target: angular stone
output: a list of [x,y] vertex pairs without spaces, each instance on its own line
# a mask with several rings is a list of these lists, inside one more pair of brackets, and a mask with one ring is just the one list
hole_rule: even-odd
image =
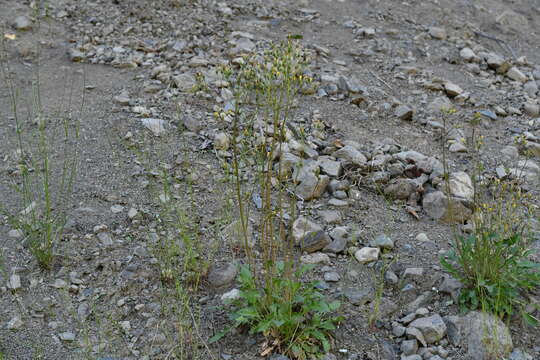
[[324,273],[324,280],[327,282],[337,282],[341,279],[340,275],[336,272],[328,272]]
[[341,223],[342,219],[341,213],[340,211],[332,210],[322,210],[318,212],[319,215],[325,223],[330,224],[337,224]]
[[353,164],[360,166],[364,166],[367,161],[366,157],[359,151],[350,145],[347,145],[342,148],[334,152],[332,156],[338,159],[344,160]]
[[10,288],[12,290],[17,290],[21,288],[21,280],[19,275],[17,274],[12,274],[9,279],[8,284],[8,288]]
[[380,248],[365,247],[364,248],[357,250],[354,255],[357,260],[358,261],[363,264],[378,260],[378,259],[380,252]]
[[235,288],[223,294],[222,293],[221,299],[223,302],[227,302],[232,301],[239,299],[241,294],[239,289],[237,289]]
[[405,178],[398,178],[393,180],[389,185],[384,188],[384,194],[395,200],[405,200],[409,198],[412,194],[416,192],[417,186],[411,179]]
[[526,102],[523,107],[523,110],[525,114],[531,117],[538,117],[540,114],[540,105],[538,104],[533,103],[529,102]]
[[22,15],[21,16],[17,16],[14,20],[12,24],[15,29],[18,30],[24,31],[29,30],[32,28],[32,23],[29,17]]
[[489,360],[506,358],[509,354],[513,347],[513,344],[510,332],[504,322],[495,316],[487,313],[474,311],[470,313],[461,320],[461,331],[463,335],[462,340],[467,344],[467,353],[472,359],[479,360]]
[[321,170],[323,173],[332,177],[338,177],[341,175],[342,171],[341,163],[330,158],[330,157],[324,156],[320,156],[317,161],[319,165]]
[[439,97],[435,99],[427,106],[427,110],[431,112],[436,114],[453,108],[453,104],[452,103],[448,98],[444,96],[445,97]]
[[448,198],[442,191],[433,191],[424,196],[422,204],[424,210],[429,217],[447,223],[460,223],[471,217],[472,211],[465,206],[460,200],[453,198]]
[[237,269],[238,269],[237,265],[233,263],[230,263],[224,266],[215,267],[209,272],[208,276],[208,280],[211,285],[215,287],[219,287],[224,286],[232,282],[235,278],[237,274]]
[[462,48],[460,52],[460,56],[463,60],[467,62],[471,62],[476,61],[477,57],[473,50],[469,48]]
[[229,135],[223,132],[218,132],[220,133],[215,134],[213,144],[214,144],[214,148],[218,150],[223,150],[225,151],[229,149],[230,143],[230,139]]
[[327,175],[322,175],[318,176],[311,174],[305,176],[295,189],[295,193],[299,196],[304,200],[307,201],[321,197],[326,190],[327,186],[331,179]]
[[463,93],[463,89],[457,85],[451,82],[448,81],[444,83],[444,87],[446,94],[450,97],[454,97],[459,95]]
[[293,222],[292,229],[292,236],[295,244],[299,245],[308,234],[315,232],[321,231],[322,227],[316,223],[304,217],[299,217]]
[[418,329],[414,327],[409,327],[406,329],[406,333],[405,333],[408,339],[415,339],[419,341],[422,345],[422,346],[426,347],[427,345],[427,343],[421,331]]
[[401,343],[400,349],[403,355],[408,356],[414,354],[418,351],[418,343],[416,339],[411,339],[413,340],[406,340]]
[[[449,192],[451,196],[468,201],[472,201],[474,197],[474,190],[471,178],[464,172],[455,172],[450,174],[448,181]],[[439,186],[439,190],[443,191],[446,189],[446,185],[443,181]]]
[[394,241],[388,236],[384,234],[380,234],[373,239],[369,242],[369,246],[374,247],[376,247],[384,249],[393,249],[394,247]]
[[159,136],[165,133],[166,131],[165,127],[166,123],[165,121],[161,119],[151,118],[144,118],[146,119],[141,119],[142,124],[149,130],[151,131],[154,136]]
[[300,243],[300,247],[302,251],[304,251],[308,253],[312,253],[322,249],[331,243],[331,238],[322,230],[312,232],[306,235]]
[[486,58],[486,62],[491,69],[495,69],[495,70],[503,65],[505,61],[503,57],[499,56],[498,54],[492,53],[488,53]]
[[71,332],[64,332],[59,334],[59,337],[62,341],[71,342],[75,340],[75,334]]
[[431,36],[435,39],[441,40],[445,40],[447,38],[447,34],[445,29],[440,27],[430,27],[428,31],[429,35]]
[[507,71],[506,76],[509,78],[515,81],[521,82],[524,83],[528,80],[527,76],[520,71],[517,67],[512,67]]
[[434,315],[429,317],[420,318],[413,321],[409,326],[410,327],[416,328],[421,331],[423,336],[427,343],[431,344],[436,342],[442,339],[446,334],[446,325],[442,318],[438,313]]
[[189,91],[194,88],[197,82],[194,76],[188,73],[184,73],[172,77],[172,79],[174,83],[179,90],[184,92]]
[[330,262],[330,257],[326,254],[319,252],[303,255],[299,258],[302,263],[309,264],[317,264],[322,263],[329,264]]
[[331,231],[330,235],[333,241],[323,249],[325,252],[336,253],[340,253],[344,251],[347,245],[348,240],[349,236],[349,227],[337,227]]
[[406,268],[403,274],[403,278],[407,279],[408,278],[416,279],[420,279],[423,277],[424,273],[424,269],[422,268],[415,267],[413,268]]
[[360,289],[354,288],[349,288],[344,291],[345,298],[346,297],[350,303],[357,306],[361,306],[373,300],[374,295],[373,290],[369,288]]
[[394,112],[394,116],[395,116],[401,120],[408,121],[412,120],[413,115],[414,113],[413,109],[409,107],[406,105],[400,105],[402,106],[398,106]]

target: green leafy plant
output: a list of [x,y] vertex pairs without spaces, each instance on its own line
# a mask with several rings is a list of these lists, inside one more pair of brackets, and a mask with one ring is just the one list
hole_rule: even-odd
[[[484,137],[477,135],[477,126],[480,118],[476,116],[471,120],[472,127],[470,145],[472,151],[474,200],[472,206],[473,214],[470,222],[473,226],[471,234],[456,234],[450,250],[439,259],[444,269],[463,284],[458,302],[462,310],[471,309],[480,309],[494,314],[502,318],[511,316],[516,313],[520,313],[526,322],[533,325],[539,325],[539,320],[525,310],[528,304],[527,292],[540,286],[540,264],[530,261],[532,236],[529,227],[531,219],[538,218],[538,212],[534,205],[531,196],[522,192],[520,184],[510,180],[501,180],[497,178],[490,178],[485,172],[484,165],[479,156]],[[444,156],[446,190],[449,194],[448,167]]]
[[461,282],[464,286],[460,293],[459,304],[463,310],[480,308],[493,313],[501,317],[509,316],[518,311],[529,324],[537,325],[539,320],[525,311],[525,307],[528,303],[523,295],[528,291],[534,289],[540,285],[540,265],[527,259],[531,252],[526,246],[522,236],[518,234],[509,237],[505,237],[493,232],[485,232],[481,234],[473,234],[469,236],[460,236],[455,242],[453,248],[447,255],[447,259],[440,258],[444,269]]
[[[318,354],[329,351],[331,347],[331,334],[342,317],[332,315],[340,306],[340,301],[327,302],[322,294],[316,288],[317,282],[304,283],[300,279],[303,274],[312,268],[308,266],[302,267],[294,273],[294,277],[285,277],[286,265],[282,262],[277,262],[278,275],[272,279],[272,283],[262,289],[258,287],[255,277],[247,266],[242,266],[239,273],[240,297],[234,303],[236,307],[231,316],[233,327],[246,327],[251,334],[261,334],[267,338],[263,354],[268,354],[276,350],[298,359],[306,359]],[[215,341],[225,334],[220,333],[210,341]]]

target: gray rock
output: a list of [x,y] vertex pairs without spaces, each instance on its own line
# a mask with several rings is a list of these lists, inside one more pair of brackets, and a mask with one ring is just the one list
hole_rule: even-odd
[[446,275],[443,281],[439,287],[439,289],[442,293],[446,293],[451,295],[454,300],[457,300],[459,296],[460,291],[463,286],[459,281],[450,276]]
[[423,294],[419,295],[416,299],[409,303],[405,305],[404,309],[403,309],[406,313],[410,313],[414,312],[419,308],[424,306],[430,301],[432,297],[432,293],[430,292],[424,292]]
[[376,247],[384,249],[393,249],[394,247],[394,242],[391,238],[384,234],[380,234],[373,239],[369,242],[369,246],[374,247]]
[[540,115],[540,105],[538,104],[533,103],[529,102],[526,102],[523,106],[523,110],[525,114],[531,117],[536,117]]
[[528,96],[532,98],[534,98],[538,92],[538,86],[536,82],[537,81],[529,81],[526,83],[525,84],[523,89]]
[[17,330],[21,328],[24,324],[22,320],[21,320],[19,316],[16,316],[11,319],[10,319],[6,325],[6,328],[9,330]]
[[406,340],[401,343],[400,349],[403,354],[403,355],[407,356],[415,354],[418,350],[418,343],[416,339],[412,339],[410,340]]
[[221,299],[223,302],[227,302],[232,301],[239,299],[241,294],[240,290],[235,288],[223,294],[222,293]]
[[418,329],[414,327],[410,327],[410,325],[406,330],[406,337],[409,339],[415,339],[419,341],[422,345],[422,346],[426,347],[427,345],[426,341],[421,331]]
[[451,101],[446,97],[439,97],[435,99],[427,106],[427,110],[432,113],[436,114],[453,108],[453,105]]
[[126,91],[122,91],[121,93],[113,98],[114,102],[115,102],[120,105],[125,106],[129,105],[131,100],[128,92]]
[[299,196],[304,200],[307,201],[321,197],[326,190],[327,186],[331,179],[328,176],[324,175],[317,176],[312,174],[306,174],[301,180],[299,184],[295,187],[295,193]]
[[14,239],[19,239],[23,237],[24,233],[19,229],[12,229],[8,231],[8,237]]
[[393,335],[397,337],[402,337],[404,334],[405,336],[406,329],[405,327],[396,322],[395,321],[392,325],[392,331]]
[[430,241],[430,240],[426,234],[424,233],[420,233],[415,237],[416,241],[421,242],[426,242]]
[[420,318],[413,321],[409,326],[419,329],[422,333],[427,343],[434,343],[442,339],[446,334],[446,325],[440,315],[436,314],[429,317]]
[[272,355],[269,359],[270,360],[291,360],[286,356],[278,354],[276,354]]
[[331,155],[334,157],[346,161],[359,166],[364,166],[367,161],[366,157],[359,151],[350,145],[347,145],[342,148],[336,151]]
[[111,234],[108,232],[102,231],[104,232],[99,232],[97,235],[97,237],[101,243],[103,245],[108,247],[113,245],[113,240]]
[[311,232],[307,234],[299,244],[302,251],[304,251],[308,253],[312,253],[322,249],[331,243],[331,238],[322,230],[318,230],[320,231]]
[[364,305],[372,300],[374,295],[373,290],[369,288],[361,289],[349,288],[344,291],[344,295],[351,304],[358,306]]
[[319,215],[325,223],[330,224],[338,224],[342,222],[341,212],[334,210],[322,210],[318,212]]
[[442,191],[435,191],[429,193],[423,197],[422,207],[428,216],[436,220],[447,223],[460,223],[471,217],[472,211],[465,206],[460,200],[452,197],[450,198],[445,195]]
[[447,38],[447,34],[445,29],[440,27],[430,27],[428,31],[429,35],[431,36],[435,39],[441,40],[445,40]]
[[423,278],[424,274],[424,269],[422,268],[416,267],[412,267],[410,268],[406,268],[403,274],[403,278],[408,279],[408,278],[417,280]]
[[330,262],[330,258],[327,254],[319,252],[303,255],[299,258],[302,263],[309,264],[317,264],[322,263],[329,264]]
[[510,355],[508,360],[533,360],[533,357],[520,349],[516,348],[517,349],[514,349]]
[[313,176],[318,176],[320,168],[318,162],[314,160],[308,159],[306,160],[300,160],[296,165],[293,170],[293,178],[296,183],[302,182],[306,178]]
[[447,81],[443,84],[446,94],[450,97],[455,97],[463,93],[463,89],[457,85],[451,82]]
[[340,253],[344,251],[347,245],[349,236],[349,227],[337,227],[331,231],[329,235],[333,239],[332,242],[323,249],[325,252],[336,253]]
[[177,88],[181,91],[185,92],[189,91],[194,88],[197,82],[196,81],[195,77],[189,73],[184,73],[172,77],[172,79]]
[[353,77],[348,77],[340,76],[338,82],[339,88],[343,91],[347,91],[351,93],[357,93],[362,94],[367,93],[367,91],[366,87],[361,84],[358,80]]
[[14,20],[12,24],[15,29],[18,30],[23,31],[30,30],[32,27],[32,22],[30,18],[26,16],[22,15],[21,16],[17,16]]
[[218,132],[220,133],[215,134],[213,144],[214,144],[214,148],[218,150],[228,150],[230,145],[230,139],[229,135],[223,132]]
[[292,236],[295,242],[298,246],[304,239],[308,234],[315,232],[321,231],[322,227],[316,223],[304,217],[299,217],[293,222],[292,229]]
[[324,280],[328,282],[337,282],[341,279],[340,275],[336,272],[328,272],[324,273]]
[[378,260],[378,259],[380,252],[379,248],[368,247],[364,247],[356,251],[354,255],[358,262],[364,264]]
[[8,288],[15,291],[21,288],[21,280],[19,275],[17,274],[12,274],[9,278],[8,284]]
[[151,131],[154,136],[159,136],[165,133],[166,131],[166,123],[165,121],[161,119],[151,118],[143,118],[145,119],[141,119],[141,121],[144,127]]
[[327,156],[320,156],[317,161],[319,165],[321,170],[323,173],[332,177],[338,177],[341,175],[342,171],[341,163],[338,161],[336,161]]
[[461,320],[461,331],[463,335],[462,340],[466,343],[468,356],[476,360],[489,360],[506,358],[510,353],[513,347],[513,343],[509,330],[502,320],[493,315],[487,313],[474,311],[470,313]]
[[396,274],[391,270],[387,270],[385,274],[385,281],[390,284],[395,285],[397,284],[399,280]]
[[68,55],[69,59],[73,62],[79,62],[83,60],[84,60],[85,56],[83,52],[75,48],[70,48],[68,51]]
[[71,342],[75,340],[75,334],[71,332],[64,332],[59,334],[59,338],[63,341],[67,342]]
[[213,287],[219,287],[227,285],[231,283],[235,278],[237,274],[237,269],[238,269],[237,265],[233,263],[230,263],[224,266],[215,267],[209,272],[208,276],[208,280]]
[[405,105],[400,105],[402,106],[398,106],[394,112],[394,116],[395,116],[400,119],[406,121],[411,121],[413,117],[414,112],[413,109]]
[[526,75],[521,72],[517,67],[512,67],[507,71],[506,76],[509,78],[515,81],[522,82],[520,83],[525,83],[528,79]]
[[502,66],[505,62],[504,58],[494,53],[488,53],[486,58],[486,62],[490,68],[495,69],[495,70]]
[[460,53],[460,57],[465,61],[468,62],[472,62],[477,60],[478,58],[474,52],[474,51],[469,48],[466,47],[466,48],[461,49]]
[[413,194],[416,192],[417,186],[415,182],[410,179],[404,178],[398,178],[391,181],[389,185],[385,187],[384,192],[385,195],[397,200],[405,200],[409,198]]
[[516,146],[505,146],[501,151],[501,152],[507,160],[517,160],[519,157],[519,152]]
[[447,316],[443,317],[443,319],[447,327],[447,332],[448,338],[451,344],[455,346],[459,345],[461,342],[462,334],[461,336],[460,320],[459,316]]
[[422,360],[422,356],[415,354],[413,355],[412,355],[401,357],[401,360]]

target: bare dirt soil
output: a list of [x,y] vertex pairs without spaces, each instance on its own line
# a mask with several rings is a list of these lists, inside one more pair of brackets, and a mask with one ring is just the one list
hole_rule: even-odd
[[[495,174],[497,166],[513,167],[525,155],[506,156],[500,150],[515,145],[516,134],[527,139],[532,161],[540,164],[540,109],[540,3],[536,0],[350,0],[252,1],[168,0],[20,1],[0,0],[0,35],[5,45],[0,54],[17,91],[18,111],[32,129],[34,88],[39,83],[43,112],[51,116],[68,116],[81,124],[77,145],[79,164],[65,234],[56,247],[57,256],[51,270],[41,270],[6,219],[0,222],[0,245],[4,271],[0,272],[0,359],[181,359],[236,359],[260,359],[262,338],[237,331],[209,345],[208,339],[228,325],[228,315],[220,296],[237,286],[233,281],[215,287],[203,276],[201,287],[190,292],[189,312],[175,308],[180,302],[171,285],[162,282],[155,252],[156,238],[164,234],[159,208],[160,180],[156,173],[164,166],[175,180],[176,202],[189,216],[189,228],[201,243],[201,261],[211,261],[210,272],[244,259],[225,229],[237,218],[231,187],[222,169],[227,158],[214,147],[215,134],[228,129],[212,115],[227,102],[221,89],[213,83],[215,69],[243,54],[259,52],[268,44],[294,34],[312,57],[307,71],[315,80],[316,93],[299,97],[293,121],[314,132],[317,118],[325,124],[323,141],[329,149],[335,140],[357,142],[364,155],[389,154],[410,150],[441,160],[444,146],[439,133],[443,115],[432,104],[440,98],[457,108],[446,124],[470,136],[468,121],[477,111],[488,110],[498,119],[483,118],[479,129],[485,141],[481,154],[486,173]],[[300,213],[321,224],[329,235],[337,227],[346,227],[350,235],[349,246],[363,247],[382,233],[393,239],[394,248],[384,254],[400,281],[385,281],[378,264],[363,265],[346,251],[330,255],[330,263],[318,264],[311,276],[322,281],[327,273],[337,273],[340,280],[323,282],[326,296],[343,300],[341,311],[345,318],[335,335],[335,346],[325,359],[399,359],[403,337],[394,333],[395,322],[420,307],[443,317],[461,314],[451,296],[439,290],[444,277],[438,256],[448,248],[457,228],[432,219],[415,193],[401,201],[385,195],[386,181],[374,186],[369,172],[351,178],[346,206],[333,206],[331,192],[301,206]],[[15,126],[9,88],[4,78],[0,85],[0,203],[13,213],[23,210],[11,184],[17,181]],[[540,330],[526,325],[517,317],[508,322],[515,347],[540,360]],[[423,358],[469,359],[466,346],[445,336]],[[448,154],[451,171],[473,171],[471,148]],[[525,79],[512,79],[487,63],[487,56],[496,54],[520,70]],[[539,195],[540,169],[534,169],[523,185],[528,194]],[[144,118],[163,119],[166,131],[158,137],[142,124]],[[376,323],[369,327],[368,320],[375,307],[374,289],[385,282]],[[54,161],[62,162],[62,136],[49,139]],[[321,210],[338,211],[338,223],[325,223]],[[346,295],[367,290],[367,299],[358,306]],[[12,290],[7,284],[14,273],[21,278],[21,288]],[[207,86],[192,92],[196,76],[205,78]],[[423,268],[421,276],[406,277],[403,272],[410,268]],[[341,76],[362,89],[350,91],[340,80]],[[30,21],[27,29],[15,25],[22,15]],[[399,106],[407,106],[413,115],[400,117]],[[540,303],[540,291],[530,293],[530,302]],[[105,244],[99,232],[106,232],[112,242]],[[466,57],[463,48],[470,48],[475,57]],[[461,88],[452,94],[450,84]],[[424,232],[429,241],[417,239]]]

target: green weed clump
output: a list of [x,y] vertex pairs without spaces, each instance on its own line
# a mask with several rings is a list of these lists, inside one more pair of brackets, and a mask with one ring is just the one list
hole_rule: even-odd
[[484,170],[484,166],[479,157],[480,150],[483,143],[483,137],[477,135],[478,116],[472,122],[472,132],[470,146],[472,148],[474,197],[472,222],[473,228],[471,234],[457,234],[450,250],[440,260],[444,269],[463,284],[458,302],[462,310],[471,309],[480,309],[494,314],[502,318],[507,318],[519,312],[527,323],[537,326],[540,320],[525,308],[530,304],[526,293],[540,287],[540,264],[530,261],[532,236],[530,226],[531,220],[538,217],[538,211],[530,195],[522,191],[520,183],[509,179],[488,178]]
[[284,262],[278,262],[276,266],[278,270],[277,276],[272,279],[275,291],[266,295],[265,290],[258,287],[256,279],[247,266],[242,267],[239,275],[240,291],[240,298],[234,302],[236,309],[231,315],[234,327],[248,327],[250,334],[261,334],[270,339],[264,346],[262,355],[271,354],[275,349],[299,359],[306,359],[310,356],[320,354],[321,350],[328,352],[331,347],[331,333],[342,318],[331,315],[340,308],[339,301],[327,302],[325,298],[316,288],[317,282],[304,283],[300,280],[301,275],[313,267],[302,266],[291,276],[285,276],[285,266]]
[[[67,218],[67,212],[71,204],[71,198],[78,165],[79,118],[84,108],[85,82],[83,77],[79,111],[74,110],[74,80],[65,89],[64,103],[60,104],[57,111],[46,111],[43,104],[40,76],[39,41],[35,41],[37,57],[33,65],[30,94],[22,95],[11,70],[7,55],[8,51],[6,40],[3,36],[0,40],[0,72],[4,85],[8,92],[11,105],[13,124],[15,129],[13,138],[15,149],[12,159],[16,164],[11,174],[13,179],[12,188],[18,196],[18,209],[14,211],[4,202],[0,203],[0,212],[8,218],[13,228],[19,230],[23,236],[24,242],[41,267],[50,268],[55,257],[56,245],[62,237]],[[35,31],[39,33],[39,25]],[[23,118],[22,113],[28,114]]]
[[[233,94],[232,108],[216,114],[231,131],[231,161],[224,166],[232,175],[243,245],[247,263],[240,271],[240,297],[232,314],[233,327],[247,327],[251,333],[264,335],[267,339],[263,354],[280,351],[299,359],[315,356],[330,348],[331,332],[341,318],[329,316],[341,305],[337,301],[328,303],[317,290],[314,283],[303,283],[302,277],[308,269],[300,265],[294,255],[294,244],[288,232],[294,219],[296,206],[294,194],[288,188],[292,183],[289,170],[282,158],[288,140],[300,133],[290,123],[298,95],[311,79],[304,74],[306,55],[296,43],[290,40],[279,44],[274,44],[261,55],[245,57],[239,68],[223,68],[223,74]],[[248,227],[248,222],[254,212],[258,217],[258,242],[254,245]],[[212,340],[217,341],[225,333],[221,333]]]

